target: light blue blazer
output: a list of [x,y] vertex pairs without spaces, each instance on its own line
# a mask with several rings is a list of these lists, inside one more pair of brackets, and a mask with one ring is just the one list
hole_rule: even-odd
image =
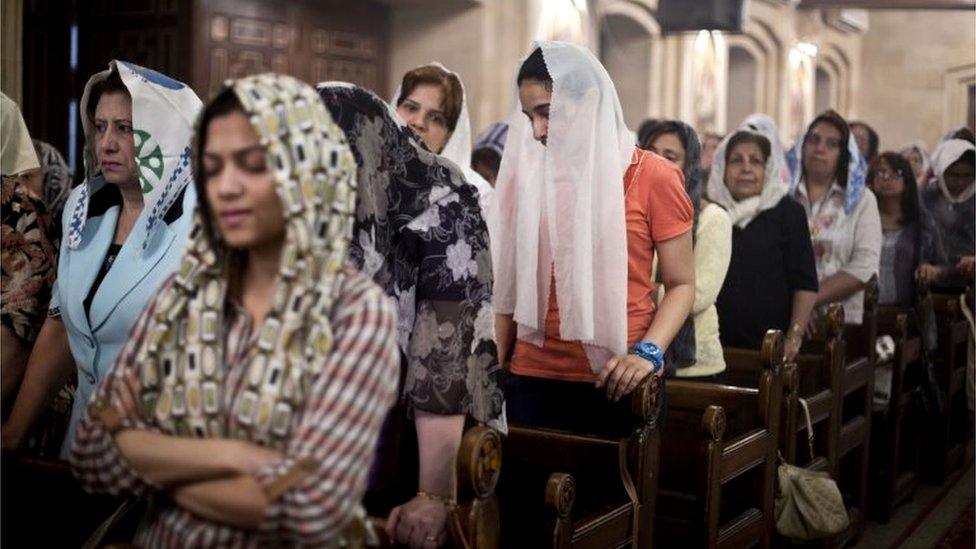
[[[66,236],[61,245],[57,280],[52,293],[49,316],[60,316],[66,328],[70,347],[78,372],[78,385],[74,398],[69,426],[61,451],[61,457],[67,459],[77,425],[97,385],[112,369],[119,354],[142,311],[161,285],[179,266],[191,227],[197,200],[195,188],[192,184],[186,186],[182,201],[177,201],[156,226],[145,250],[141,248],[146,239],[146,220],[149,208],[145,208],[127,238],[114,262],[97,289],[90,306],[90,314],[86,314],[84,303],[100,270],[113,239],[122,201],[116,190],[99,177],[92,184],[92,194],[80,245],[75,249],[69,249]],[[67,201],[62,222],[64,235],[68,234],[70,221],[81,187],[72,190]]]

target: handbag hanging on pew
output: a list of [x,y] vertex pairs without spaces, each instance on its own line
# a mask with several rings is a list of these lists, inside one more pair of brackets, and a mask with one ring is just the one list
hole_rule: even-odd
[[[780,464],[778,468],[778,494],[775,501],[775,525],[779,534],[796,540],[810,540],[830,536],[844,531],[849,525],[849,517],[841,494],[835,481],[827,472],[815,471],[789,464],[780,456]],[[813,432],[808,405],[804,399],[799,399],[806,419],[810,460],[814,459],[813,442]]]

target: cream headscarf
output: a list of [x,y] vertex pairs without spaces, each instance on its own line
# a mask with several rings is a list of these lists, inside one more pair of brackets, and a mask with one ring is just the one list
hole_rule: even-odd
[[[197,210],[190,244],[172,286],[160,297],[150,330],[136,354],[143,390],[141,397],[147,411],[166,432],[199,437],[233,437],[281,449],[286,440],[312,376],[317,372],[332,349],[332,306],[342,282],[342,271],[350,240],[356,201],[355,182],[356,165],[342,131],[337,127],[312,88],[291,77],[266,74],[229,82],[227,88],[236,96],[267,151],[268,163],[285,211],[286,237],[271,307],[258,332],[258,342],[246,358],[247,388],[228,411],[223,409],[224,343],[223,315],[233,252],[204,236],[201,210]],[[198,128],[194,160],[199,175],[202,137]]]
[[495,311],[501,314],[512,314],[518,325],[518,338],[540,346],[543,342],[551,273],[554,267],[560,318],[560,339],[582,341],[594,373],[600,370],[611,355],[626,353],[627,243],[625,223],[623,176],[633,154],[635,137],[626,126],[615,87],[603,66],[587,49],[564,42],[536,42],[530,51],[540,48],[553,83],[547,146],[534,140],[531,126],[518,106],[509,121],[509,131],[496,185],[497,220],[492,235],[492,251],[495,270]]
[[22,173],[39,167],[39,163],[27,128],[17,104],[0,91],[0,135],[0,170],[3,176],[16,176]]
[[[746,118],[737,130],[725,137],[716,149],[707,187],[708,198],[726,209],[733,224],[740,228],[744,228],[761,213],[776,206],[789,190],[790,176],[783,147],[778,135],[777,127],[770,117],[760,114],[754,114]],[[726,156],[728,144],[732,137],[742,131],[752,132],[763,136],[770,141],[770,155],[766,160],[763,186],[760,194],[740,201],[734,199],[725,182]]]

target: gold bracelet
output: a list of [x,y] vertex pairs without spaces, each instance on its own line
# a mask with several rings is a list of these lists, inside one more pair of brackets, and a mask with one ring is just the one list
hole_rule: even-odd
[[452,509],[457,506],[456,500],[452,498],[449,498],[433,494],[421,490],[417,492],[417,496],[425,498],[442,504],[446,506],[447,508]]

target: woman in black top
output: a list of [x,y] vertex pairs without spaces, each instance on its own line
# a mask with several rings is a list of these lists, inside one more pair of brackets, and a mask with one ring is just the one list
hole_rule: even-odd
[[732,257],[723,287],[717,300],[721,340],[724,346],[759,349],[766,330],[779,329],[786,333],[786,360],[792,359],[797,354],[818,290],[817,277],[809,231],[803,208],[787,196],[787,185],[781,176],[783,154],[772,149],[771,138],[753,131],[740,130],[725,140],[717,150],[708,186],[708,198],[728,209],[733,224]]

